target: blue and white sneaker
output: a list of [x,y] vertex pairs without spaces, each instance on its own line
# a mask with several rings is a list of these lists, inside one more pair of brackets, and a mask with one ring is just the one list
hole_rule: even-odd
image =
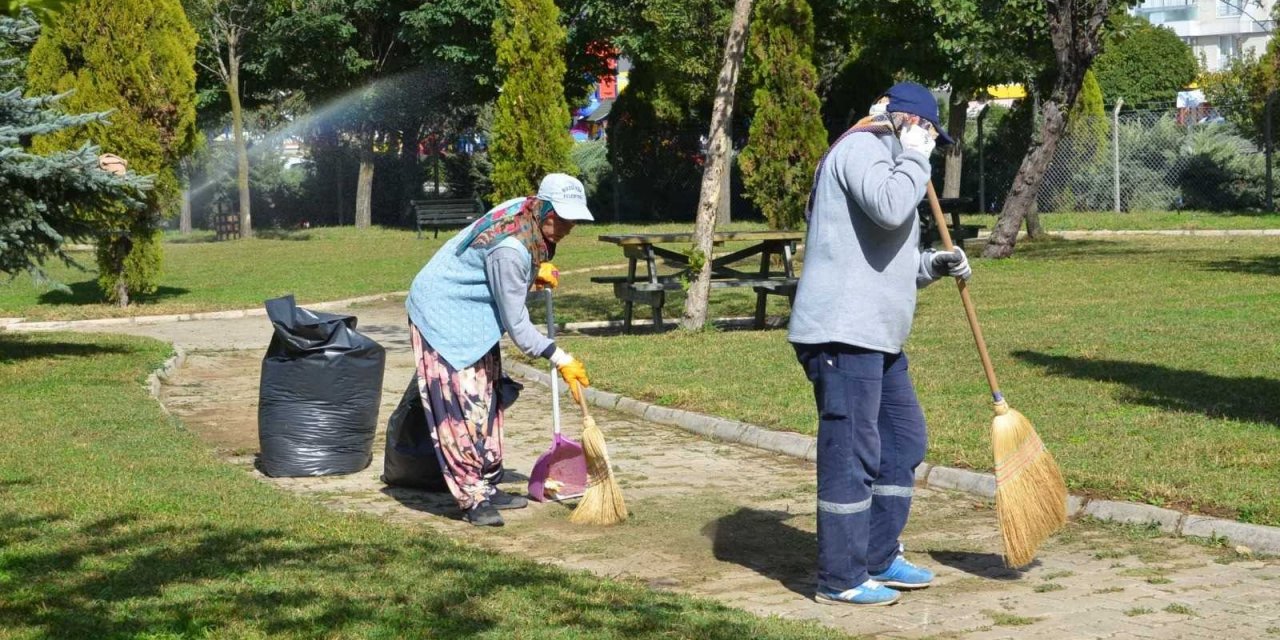
[[897,589],[918,589],[930,586],[934,578],[934,573],[927,569],[916,566],[901,555],[897,555],[891,565],[884,571],[871,577],[871,579]]
[[868,606],[884,606],[896,603],[901,596],[900,592],[890,588],[873,579],[869,579],[857,587],[841,592],[821,587],[817,591],[814,598],[817,603],[824,604],[850,604]]

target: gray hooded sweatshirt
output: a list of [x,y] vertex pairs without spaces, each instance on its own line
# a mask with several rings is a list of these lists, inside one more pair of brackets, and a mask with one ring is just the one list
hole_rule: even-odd
[[918,289],[935,280],[920,249],[917,207],[923,198],[931,171],[928,158],[918,151],[904,151],[896,136],[860,132],[847,135],[833,146],[815,177],[812,210],[808,224],[804,262],[790,321],[789,342],[800,344],[840,343],[890,353],[900,352],[912,326]]

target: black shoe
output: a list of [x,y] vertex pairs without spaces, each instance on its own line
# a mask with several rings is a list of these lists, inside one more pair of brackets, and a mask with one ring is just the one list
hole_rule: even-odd
[[495,509],[499,510],[520,509],[528,506],[528,501],[526,497],[511,494],[503,491],[495,489],[494,493],[489,496],[488,501]]
[[475,526],[503,526],[503,520],[489,500],[485,500],[475,505],[467,511],[466,516],[468,521]]

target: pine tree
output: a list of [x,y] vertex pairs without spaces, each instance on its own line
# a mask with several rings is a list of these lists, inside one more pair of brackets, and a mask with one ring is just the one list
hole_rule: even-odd
[[[139,198],[149,182],[134,175],[116,176],[99,168],[99,148],[86,143],[72,149],[59,149],[40,154],[27,149],[31,137],[69,130],[102,120],[104,113],[69,115],[57,108],[61,96],[37,95],[23,98],[25,58],[40,29],[30,11],[17,18],[0,15],[0,190],[0,274],[13,275],[27,271],[38,281],[46,280],[42,265],[53,256],[68,264],[75,264],[63,248],[64,243],[88,239],[99,231],[102,219],[91,213],[109,206],[138,210],[145,206]],[[64,285],[52,283],[63,290]]]
[[139,211],[116,208],[102,212],[110,230],[98,238],[99,283],[107,299],[126,306],[130,295],[153,293],[158,287],[161,255],[159,221],[177,209],[180,184],[176,169],[179,160],[194,149],[197,138],[195,115],[195,34],[178,0],[80,0],[68,6],[59,20],[42,34],[32,51],[28,71],[30,88],[38,92],[72,92],[63,103],[73,111],[111,111],[108,121],[91,122],[83,128],[39,137],[34,144],[37,151],[65,147],[87,138],[96,141],[105,151],[125,158],[136,173],[154,176],[155,189],[148,193],[146,209]]
[[503,0],[503,13],[493,26],[499,71],[503,81],[494,120],[490,150],[493,163],[492,178],[495,201],[526,195],[535,191],[541,177],[552,172],[574,172],[570,151],[573,143],[569,131],[570,113],[564,96],[563,83],[566,66],[562,55],[567,33],[558,23],[558,10],[552,0]]
[[806,0],[759,0],[750,39],[754,112],[749,133],[749,141],[740,158],[746,194],[764,214],[772,229],[794,229],[801,225],[815,167],[826,147],[826,134],[821,117],[819,99],[816,93],[818,77],[812,60],[814,33],[812,13]]

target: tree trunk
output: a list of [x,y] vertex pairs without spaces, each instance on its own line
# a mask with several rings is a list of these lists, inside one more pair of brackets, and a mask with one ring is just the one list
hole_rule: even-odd
[[950,99],[950,105],[947,128],[948,133],[957,143],[945,148],[945,176],[942,197],[947,198],[956,198],[960,197],[963,160],[963,142],[967,119],[967,111],[969,99],[969,91],[953,88]]
[[[409,204],[411,200],[421,198],[423,193],[423,184],[422,173],[419,167],[417,154],[418,150],[418,140],[421,136],[419,130],[406,128],[401,134],[399,159],[402,178],[401,201],[398,205],[399,211],[403,214],[400,223],[412,226],[413,222]],[[433,158],[438,170],[439,157]]]
[[355,225],[357,229],[368,229],[371,225],[371,207],[372,187],[374,172],[373,136],[368,136],[361,144],[356,198]]
[[733,165],[733,161],[735,154],[731,148],[728,153],[729,158],[726,163],[724,178],[721,181],[721,185],[718,196],[716,219],[716,226],[726,225],[732,222],[731,211],[731,189]]
[[1018,231],[1022,228],[1023,219],[1035,204],[1039,189],[1065,126],[1064,109],[1055,95],[1042,104],[1043,116],[1040,139],[1033,141],[1021,164],[998,220],[984,251],[984,256],[990,258],[1005,258],[1013,253]]
[[1027,234],[1029,240],[1041,239],[1045,236],[1045,232],[1040,220],[1037,202],[1033,202],[1031,208],[1027,213],[1025,218]]
[[[1065,128],[1066,114],[1078,95],[1085,74],[1098,51],[1100,30],[1110,13],[1110,0],[1087,2],[1083,0],[1059,0],[1046,3],[1047,17],[1057,65],[1057,74],[1050,96],[1041,106],[1042,118],[1039,138],[1033,140],[1021,164],[998,220],[984,251],[984,257],[1003,258],[1012,254],[1025,216],[1033,210],[1040,186]],[[1038,220],[1033,227],[1039,232]]]
[[184,184],[181,200],[179,228],[179,233],[184,235],[192,233],[191,191],[188,176],[186,185]]
[[243,126],[243,115],[239,87],[239,60],[234,39],[228,39],[228,78],[227,89],[231,105],[234,145],[237,158],[237,186],[239,194],[240,231],[242,238],[253,238],[250,204],[249,164]]
[[685,330],[701,330],[707,322],[713,241],[719,197],[722,184],[728,177],[730,142],[728,132],[732,116],[737,78],[744,58],[748,20],[753,0],[735,0],[732,20],[725,46],[724,60],[717,84],[709,136],[709,144],[700,193],[691,259],[691,265],[700,267],[688,291],[680,327]]

